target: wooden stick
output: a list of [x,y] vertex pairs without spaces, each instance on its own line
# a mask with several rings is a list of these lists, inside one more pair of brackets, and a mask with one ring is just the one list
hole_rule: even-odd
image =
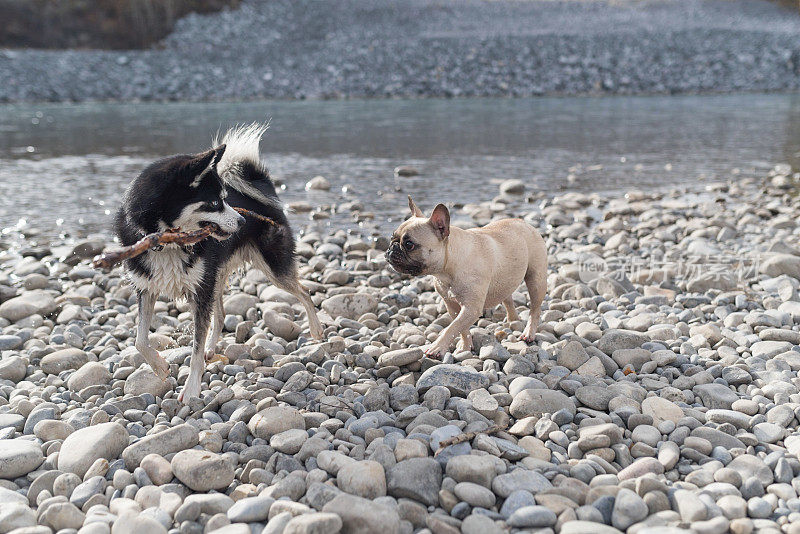
[[[132,245],[115,250],[105,251],[93,261],[93,267],[108,269],[123,261],[140,255],[152,248],[168,244],[191,245],[203,240],[210,236],[213,232],[213,226],[207,226],[198,230],[190,232],[184,232],[176,229],[148,234]],[[274,220],[243,208],[234,207],[233,209],[242,215],[251,217],[274,226],[279,226]]]
[[279,225],[272,219],[261,215],[252,211],[243,208],[235,207],[233,209],[243,216],[248,216],[269,224],[275,226]]
[[439,446],[437,450],[434,454],[434,458],[447,447],[472,440],[478,435],[483,434],[489,435],[506,429],[498,425],[493,425],[482,431],[463,433],[443,440],[439,442]]
[[213,233],[212,227],[207,227],[191,232],[184,232],[172,230],[152,233],[147,235],[132,245],[119,249],[106,251],[92,261],[95,268],[109,269],[115,264],[142,254],[153,247],[169,244],[188,245],[194,244],[206,238]]

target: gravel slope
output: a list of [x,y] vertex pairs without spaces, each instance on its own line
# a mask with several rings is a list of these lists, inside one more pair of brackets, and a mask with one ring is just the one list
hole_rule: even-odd
[[548,94],[619,93],[623,94],[794,90],[800,86],[800,17],[765,1],[655,0],[635,3],[444,0],[433,2],[414,0],[400,4],[386,0],[328,2],[319,0],[261,2],[250,0],[240,10],[183,18],[159,49],[123,52],[87,51],[0,51],[0,101],[179,100],[417,96],[511,96]]

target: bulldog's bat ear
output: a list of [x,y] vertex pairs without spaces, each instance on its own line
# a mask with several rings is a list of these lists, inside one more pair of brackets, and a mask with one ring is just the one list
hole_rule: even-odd
[[417,207],[413,200],[411,196],[409,194],[408,198],[409,208],[411,212],[412,216],[419,217],[424,217],[424,215],[422,211]]
[[441,239],[445,239],[450,234],[450,216],[449,211],[444,204],[438,204],[434,209],[430,218],[429,221],[432,226]]

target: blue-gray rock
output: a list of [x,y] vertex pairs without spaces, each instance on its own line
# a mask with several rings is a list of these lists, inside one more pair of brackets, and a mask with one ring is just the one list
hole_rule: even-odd
[[581,403],[583,405],[596,410],[607,411],[610,400],[616,395],[604,386],[584,386],[578,388],[575,392],[575,396]]
[[732,403],[739,399],[738,394],[725,385],[714,383],[695,385],[692,389],[693,393],[700,398],[704,406],[710,409],[731,409]]
[[326,504],[331,501],[337,496],[344,493],[335,486],[330,485],[319,482],[313,482],[308,487],[305,498],[310,506],[319,511],[321,511]]
[[19,321],[34,314],[38,314],[44,316],[48,316],[56,310],[57,304],[52,296],[44,291],[34,290],[36,291],[28,291],[17,297],[12,298],[0,304],[0,316],[14,323]]
[[0,335],[0,351],[11,350],[16,348],[23,344],[23,340],[19,336],[13,335]]
[[[401,529],[399,516],[395,508],[353,495],[342,493],[334,498],[323,507],[323,512],[337,514],[342,520],[343,525],[342,532],[357,534],[369,534],[379,532],[383,534],[399,534]],[[435,489],[438,496],[438,484]],[[432,463],[438,467],[438,463]]]
[[287,430],[295,428],[305,430],[305,422],[302,416],[298,410],[289,406],[273,406],[264,409],[252,416],[248,424],[248,428],[253,436],[269,440],[274,435]]
[[234,479],[234,467],[227,457],[212,452],[193,449],[188,449],[178,452],[172,459],[171,464],[174,475],[184,484],[195,491],[204,492],[214,489],[219,490],[226,488]]
[[[36,527],[37,521],[37,512],[27,506],[27,503],[14,502],[12,503],[4,503],[0,508],[0,532],[29,532]],[[51,531],[45,527],[49,533]]]
[[[610,526],[595,522],[583,520],[579,520],[577,521],[567,521],[562,527],[559,534],[623,534],[620,530]],[[671,529],[669,532],[672,533]]]
[[345,317],[351,319],[357,319],[366,313],[372,312],[376,310],[378,306],[378,299],[370,293],[361,292],[357,293],[348,293],[335,295],[328,298],[322,302],[321,306],[332,318]]
[[748,514],[751,518],[760,519],[766,519],[770,517],[772,513],[772,507],[768,501],[760,497],[752,497],[747,503]]
[[188,449],[197,445],[199,441],[197,428],[187,424],[181,424],[158,433],[149,435],[126,447],[122,453],[122,457],[128,469],[133,469],[138,466],[143,458],[149,454],[156,454],[162,456]]
[[525,506],[515,511],[508,519],[507,524],[513,527],[520,528],[537,528],[550,527],[555,525],[557,518],[554,512],[543,506],[535,505],[533,506]]
[[612,520],[612,515],[615,498],[609,495],[605,495],[597,499],[591,504],[599,511],[603,518],[604,523],[611,525]]
[[47,355],[41,360],[40,365],[42,371],[48,374],[58,374],[66,370],[77,369],[89,361],[87,353],[77,348],[69,348],[56,351]]
[[745,448],[745,445],[737,438],[719,430],[710,427],[700,426],[691,431],[691,435],[697,437],[703,438],[709,441],[713,447],[722,447],[726,449],[741,448]]
[[612,524],[614,527],[624,531],[630,526],[646,518],[648,514],[648,507],[644,500],[631,490],[623,488],[617,493],[612,512]]
[[68,436],[64,441],[60,450],[58,461],[58,468],[63,471],[74,473],[82,477],[93,463],[100,457],[110,461],[117,458],[127,445],[129,434],[125,427],[115,422],[109,422],[95,425],[77,430]]
[[745,499],[749,499],[753,497],[759,496],[763,496],[765,492],[763,484],[756,477],[752,477],[747,479],[744,479],[740,488],[741,496]]
[[408,365],[421,359],[423,355],[421,348],[405,348],[384,353],[379,356],[377,363],[379,367],[394,366],[402,367]]
[[459,482],[455,487],[453,491],[456,496],[462,501],[474,507],[479,507],[487,509],[491,508],[496,503],[496,498],[493,492],[484,486],[470,482]]
[[736,367],[726,366],[722,371],[722,377],[728,384],[736,386],[744,384],[748,384],[752,382],[752,376],[747,370]]
[[769,466],[766,465],[762,459],[756,456],[748,454],[744,454],[733,459],[726,467],[739,473],[744,481],[754,476],[765,487],[773,483],[774,479],[773,473]]
[[529,455],[528,451],[508,440],[496,437],[497,436],[490,436],[490,438],[500,451],[501,458],[507,459],[513,461],[517,461],[522,459]]
[[399,462],[389,469],[387,473],[387,488],[388,494],[397,498],[404,497],[410,498],[431,506],[438,504],[438,494],[442,479],[442,468],[436,460],[429,458],[412,458]]
[[440,364],[427,369],[420,377],[416,385],[419,392],[423,393],[434,386],[440,385],[448,388],[452,395],[466,397],[469,392],[475,389],[488,387],[489,383],[489,379],[484,375],[479,373],[470,367],[457,364]]
[[500,514],[507,518],[511,516],[514,512],[523,507],[537,505],[533,494],[526,490],[519,489],[521,490],[516,490],[507,496],[500,510]]
[[519,468],[509,473],[497,476],[492,483],[492,488],[495,493],[501,497],[505,498],[515,491],[520,490],[525,490],[535,494],[540,491],[551,488],[552,484],[541,473],[521,468]]
[[294,517],[287,523],[283,531],[284,534],[337,534],[341,531],[343,524],[342,518],[338,515],[334,513],[318,513],[301,514]]
[[0,379],[10,381],[16,383],[24,379],[27,373],[27,365],[21,357],[17,356],[8,356],[0,360]]
[[49,420],[56,419],[58,415],[58,409],[53,403],[43,403],[35,408],[28,416],[25,423],[23,431],[24,434],[33,434],[34,428],[37,423],[44,420]]
[[5,413],[0,415],[0,429],[11,428],[15,429],[17,431],[22,431],[24,427],[25,421],[25,417],[18,414]]
[[518,393],[525,389],[541,389],[545,390],[550,388],[545,383],[537,378],[525,376],[519,376],[513,380],[509,386],[509,393],[514,397],[516,397]]
[[511,415],[518,419],[544,413],[553,413],[557,411],[565,409],[574,415],[576,412],[576,406],[573,400],[562,392],[548,389],[524,389],[515,396],[511,404],[510,409]]
[[12,480],[26,475],[40,466],[44,460],[44,458],[41,448],[36,442],[20,439],[0,440],[0,478]]
[[256,496],[242,499],[236,502],[227,512],[228,519],[233,523],[249,523],[265,521],[269,514],[270,507],[275,501],[273,498],[265,496]]
[[75,488],[70,496],[70,502],[79,508],[82,508],[85,503],[94,495],[104,492],[106,487],[106,479],[102,476],[94,476],[83,482],[76,487]]
[[596,347],[608,355],[612,355],[615,350],[633,349],[641,347],[644,343],[648,341],[647,337],[639,332],[620,329],[608,329],[603,334],[601,338],[596,342]]
[[462,455],[451,458],[448,462],[446,468],[446,474],[458,482],[473,482],[484,486],[490,488],[496,472],[495,461],[491,456],[485,455]]

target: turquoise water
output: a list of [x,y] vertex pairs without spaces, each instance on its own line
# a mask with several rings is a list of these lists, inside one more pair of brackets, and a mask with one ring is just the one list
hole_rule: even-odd
[[[49,224],[59,221],[59,231],[83,234],[106,229],[124,187],[149,161],[168,154],[203,150],[217,131],[240,122],[269,119],[271,126],[262,143],[263,156],[273,174],[286,185],[281,197],[289,201],[307,200],[314,205],[360,199],[382,224],[397,213],[409,192],[424,206],[440,201],[472,202],[490,199],[497,194],[497,182],[511,178],[523,179],[531,190],[550,194],[569,190],[600,191],[658,188],[707,180],[729,179],[733,171],[742,175],[760,174],[774,163],[800,161],[800,95],[754,95],[647,97],[332,101],[276,101],[249,103],[80,104],[0,105],[0,227],[8,227],[23,219]],[[304,192],[303,184],[315,174],[327,177],[334,186],[328,194]],[[422,175],[412,178],[394,178],[392,168],[404,164],[416,166]]]

